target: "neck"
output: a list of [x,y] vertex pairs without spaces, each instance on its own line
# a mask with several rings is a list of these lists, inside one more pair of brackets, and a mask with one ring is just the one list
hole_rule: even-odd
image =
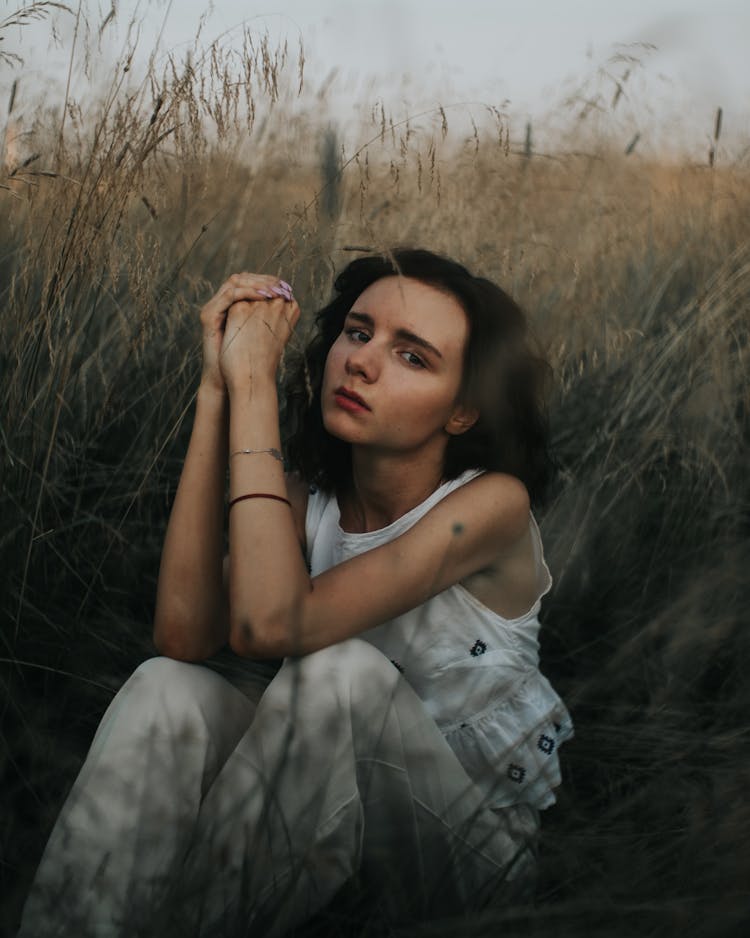
[[423,452],[414,456],[378,454],[352,446],[352,483],[339,500],[342,528],[351,533],[363,533],[379,529],[390,524],[425,500],[441,483],[443,476],[443,453],[439,457],[426,459]]

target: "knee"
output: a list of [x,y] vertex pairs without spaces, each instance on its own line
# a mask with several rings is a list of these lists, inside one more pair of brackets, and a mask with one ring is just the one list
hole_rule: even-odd
[[138,666],[121,690],[138,709],[142,716],[162,720],[169,715],[199,713],[212,706],[218,691],[216,685],[222,678],[203,666],[165,657],[155,657],[145,661]]
[[199,667],[191,663],[164,656],[157,656],[143,661],[134,671],[132,677],[137,679],[140,684],[158,686],[164,683],[170,684],[190,674],[192,669]]
[[137,688],[139,694],[161,694],[177,692],[193,683],[197,675],[196,670],[198,666],[164,656],[160,656],[145,660],[134,671],[127,683]]

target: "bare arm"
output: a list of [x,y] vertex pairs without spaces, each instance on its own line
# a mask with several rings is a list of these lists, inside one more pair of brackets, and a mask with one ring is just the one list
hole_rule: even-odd
[[[529,495],[518,478],[500,473],[487,473],[446,496],[408,531],[391,541],[341,563],[312,578],[290,553],[286,564],[279,564],[272,551],[272,544],[280,545],[291,534],[280,510],[275,519],[267,518],[279,535],[253,554],[253,571],[257,582],[266,584],[263,593],[234,591],[231,642],[235,652],[250,657],[278,657],[303,655],[350,638],[414,608],[450,586],[490,566],[512,552],[529,527]],[[237,516],[235,527],[235,544],[240,543],[242,529],[249,519]]]
[[[249,657],[282,657],[288,652],[272,647],[267,638],[276,622],[296,621],[301,600],[310,589],[310,580],[303,557],[294,511],[284,503],[273,499],[257,498],[239,502],[231,510],[229,520],[229,582],[230,644],[236,653]],[[235,450],[245,448],[257,450],[280,446],[277,397],[274,382],[255,378],[251,387],[241,386],[231,391],[230,449]],[[281,463],[265,454],[233,457],[230,467],[230,493],[233,498],[246,493],[268,493],[295,501]]]
[[202,384],[198,392],[193,430],[166,532],[159,573],[154,628],[154,644],[162,654],[185,660],[201,660],[214,653],[228,641],[226,604],[222,586],[222,538],[224,489],[227,459],[228,419],[228,400],[226,392],[217,391]]
[[227,600],[223,585],[222,552],[224,501],[229,429],[229,396],[219,365],[219,356],[226,325],[227,311],[234,302],[248,299],[267,300],[278,293],[278,279],[257,275],[233,275],[200,312],[203,338],[203,367],[192,434],[165,536],[158,581],[153,637],[156,648],[165,655],[185,660],[201,660],[212,655],[227,642],[229,636]]
[[300,314],[296,302],[279,299],[269,302],[236,303],[229,309],[220,359],[230,398],[230,421],[229,442],[231,451],[252,450],[230,458],[230,498],[248,494],[273,496],[241,500],[230,510],[229,523],[228,599],[231,647],[239,654],[249,657],[280,657],[267,651],[265,638],[269,623],[293,618],[302,593],[308,591],[310,582],[300,544],[305,538],[298,512],[298,480],[286,477],[282,463],[267,451],[280,449],[279,416],[275,377],[281,355]]

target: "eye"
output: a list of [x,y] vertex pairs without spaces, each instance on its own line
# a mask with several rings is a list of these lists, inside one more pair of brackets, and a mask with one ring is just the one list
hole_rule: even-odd
[[403,353],[404,360],[406,360],[409,364],[421,368],[425,368],[426,364],[417,354],[409,351]]
[[[355,342],[361,341],[365,341],[369,340],[368,334],[361,329],[354,327],[349,327],[344,330],[345,334],[351,338]],[[364,336],[364,340],[356,338],[356,336]]]

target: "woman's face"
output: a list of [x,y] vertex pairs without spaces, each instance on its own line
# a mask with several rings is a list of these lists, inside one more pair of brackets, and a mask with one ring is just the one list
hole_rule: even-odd
[[426,447],[442,456],[449,434],[462,432],[474,422],[475,416],[457,403],[462,377],[463,355],[469,327],[465,312],[455,298],[413,278],[390,276],[374,282],[355,301],[327,357],[321,395],[323,421],[328,432],[345,441],[387,451],[415,454]]

